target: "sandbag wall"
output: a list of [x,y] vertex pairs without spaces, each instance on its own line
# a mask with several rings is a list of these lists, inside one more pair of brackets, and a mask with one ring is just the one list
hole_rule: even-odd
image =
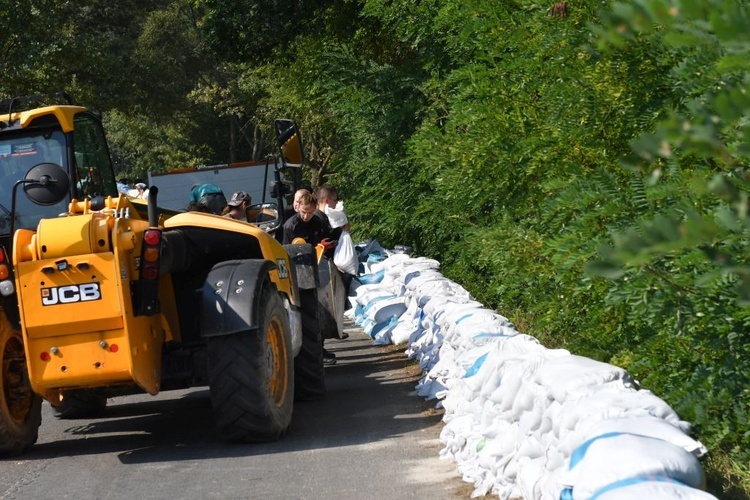
[[425,375],[417,385],[417,393],[444,408],[441,457],[453,459],[464,480],[475,485],[473,497],[492,494],[504,499],[591,499],[652,498],[707,499],[715,497],[703,491],[706,480],[699,460],[708,450],[689,435],[690,427],[663,400],[641,386],[622,368],[579,356],[562,349],[547,349],[531,336],[520,333],[508,319],[476,302],[465,289],[441,275],[435,260],[385,250],[371,243],[363,252],[358,287],[352,287],[350,301],[353,306],[347,313],[378,344],[406,344],[406,355],[418,361]]

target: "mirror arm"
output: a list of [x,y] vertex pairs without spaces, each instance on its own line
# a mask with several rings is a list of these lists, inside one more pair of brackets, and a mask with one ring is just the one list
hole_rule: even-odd
[[[17,190],[18,186],[28,184],[40,182],[42,180],[30,179],[20,179],[14,183],[12,190],[11,207],[11,212],[9,212],[10,219],[10,231],[9,233],[12,241],[14,234],[15,230],[16,210],[16,200]],[[48,177],[47,175],[42,177]]]

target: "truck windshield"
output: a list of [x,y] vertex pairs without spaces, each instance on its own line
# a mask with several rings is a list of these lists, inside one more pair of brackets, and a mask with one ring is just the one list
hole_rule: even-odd
[[[0,235],[9,234],[11,225],[12,193],[14,184],[25,177],[26,173],[34,166],[44,162],[55,163],[65,168],[65,138],[63,133],[58,130],[35,129],[29,132],[24,132],[1,138],[0,143]],[[23,186],[19,185],[16,189],[16,215],[15,228],[35,228],[40,220],[47,217],[54,217],[67,211],[68,200],[63,200],[55,205],[47,206],[36,205],[24,194]]]

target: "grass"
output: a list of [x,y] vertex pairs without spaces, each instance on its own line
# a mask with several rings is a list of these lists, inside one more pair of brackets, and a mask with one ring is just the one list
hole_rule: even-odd
[[722,500],[750,500],[750,465],[737,463],[730,458],[728,454],[719,450],[717,451],[710,451],[703,465],[706,476],[707,484],[707,491]]

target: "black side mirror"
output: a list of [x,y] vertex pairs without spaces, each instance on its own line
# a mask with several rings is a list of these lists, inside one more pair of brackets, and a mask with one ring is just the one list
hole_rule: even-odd
[[[63,200],[68,193],[69,187],[69,178],[67,174],[61,166],[53,163],[40,163],[30,169],[22,180],[16,181],[13,186],[12,195],[12,208],[11,213],[15,215],[16,205],[17,186],[23,185],[24,191],[31,201],[39,205],[53,205]],[[11,221],[10,234],[13,235],[15,230],[15,217],[11,217]]]
[[281,225],[281,214],[279,213],[278,206],[274,203],[265,203],[261,204],[256,204],[249,206],[246,210],[246,215],[247,221],[259,227],[268,233],[274,233]]
[[39,205],[53,205],[59,202],[67,196],[69,189],[69,178],[67,174],[60,165],[52,163],[40,163],[29,170],[24,179],[20,181],[27,196],[35,203]]

